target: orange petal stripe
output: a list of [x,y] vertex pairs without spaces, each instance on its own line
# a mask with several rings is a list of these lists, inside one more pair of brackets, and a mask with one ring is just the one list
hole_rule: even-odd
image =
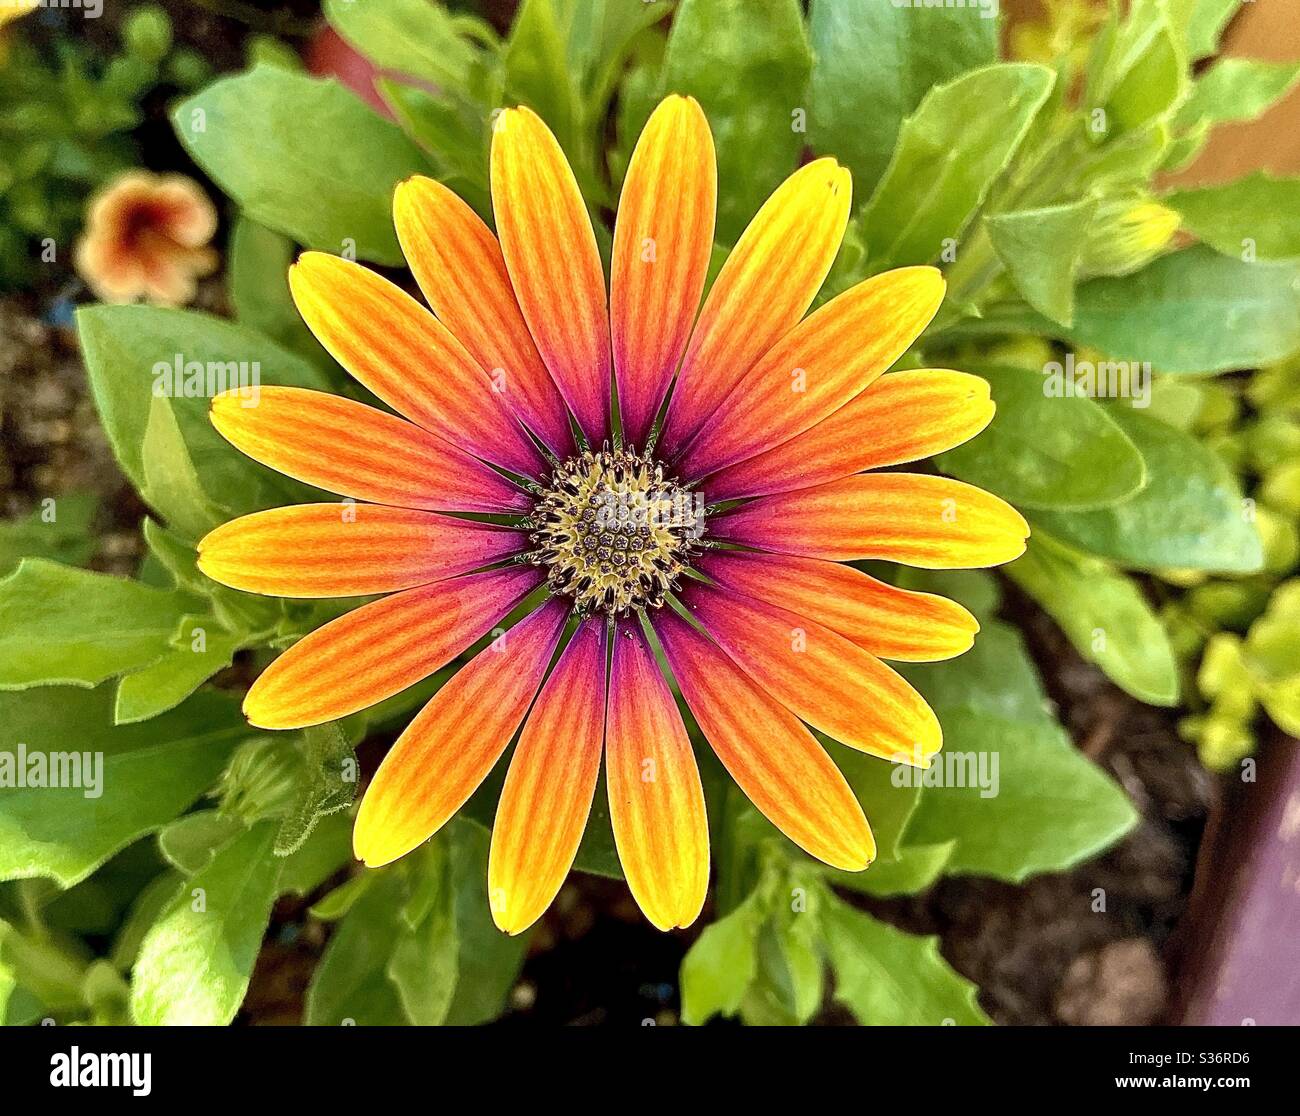
[[942,736],[937,718],[921,696],[895,672],[848,639],[806,617],[740,594],[692,583],[680,597],[708,633],[754,679],[798,717],[842,743],[872,755],[916,766],[928,766],[929,758],[942,747]]
[[814,488],[760,498],[714,518],[711,529],[716,537],[766,550],[834,560],[883,559],[931,569],[976,568],[1005,563],[1023,554],[1030,529],[1021,515],[1006,502],[978,488],[943,477],[903,473],[878,473],[851,476]]
[[697,560],[695,567],[723,587],[812,618],[880,658],[915,662],[944,660],[961,654],[971,647],[980,624],[964,607],[943,597],[896,588],[851,567],[824,560],[756,552],[713,550]]
[[490,512],[528,511],[533,505],[526,493],[484,464],[440,438],[407,421],[361,403],[327,393],[291,387],[262,387],[254,407],[233,391],[213,398],[211,419],[216,429],[241,452],[288,476],[335,493],[382,504],[431,510]]
[[591,441],[598,445],[609,435],[610,385],[609,325],[604,274],[591,222],[577,182],[560,146],[543,121],[528,108],[507,109],[497,117],[492,141],[490,171],[493,207],[502,251],[518,302],[539,351],[558,388]]
[[491,379],[440,321],[404,291],[369,269],[348,260],[313,251],[304,253],[290,270],[290,288],[301,316],[324,347],[355,377],[398,412],[482,459],[522,474],[540,476],[545,462],[492,386]]
[[382,762],[363,799],[354,828],[354,854],[372,868],[387,864],[417,847],[435,833],[475,791],[507,747],[536,694],[559,639],[568,610],[567,602],[552,601],[526,618],[474,658],[444,685],[400,736]]
[[400,243],[411,270],[434,312],[492,379],[493,386],[517,415],[558,457],[566,458],[575,451],[566,407],[539,354],[518,306],[498,241],[475,211],[442,183],[418,175],[398,185],[394,200],[394,219]]
[[395,592],[471,571],[528,548],[524,533],[422,511],[367,504],[300,504],[254,513],[223,524],[199,542],[198,567],[217,582],[245,591],[284,597],[338,597]]
[[603,617],[582,621],[541,692],[520,736],[498,805],[492,835],[488,871],[489,902],[497,927],[516,935],[536,921],[554,899],[572,865],[586,825],[599,772],[605,725],[606,681],[606,653]]
[[945,283],[938,270],[928,267],[908,267],[872,277],[836,297],[796,326],[755,365],[702,427],[676,465],[679,475],[689,480],[767,450],[814,426],[859,394],[908,349],[933,318],[943,298]]
[[815,738],[793,714],[761,688],[720,649],[674,613],[664,609],[653,622],[681,691],[706,738],[733,778],[758,809],[789,838],[813,856],[837,868],[856,872],[864,868],[875,858],[875,843],[866,819],[845,778]]
[[433,673],[463,651],[539,584],[542,576],[534,569],[513,568],[468,575],[408,590],[371,602],[313,631],[283,653],[259,677],[246,695],[243,708],[248,721],[259,727],[274,729],[297,728],[334,720],[383,701]]
[[987,382],[977,376],[946,370],[918,370],[884,374],[871,387],[810,429],[783,444],[713,474],[702,485],[711,501],[782,492],[815,486],[870,469],[923,459],[957,446],[979,433],[991,420],[995,410]]
[[709,841],[703,793],[695,757],[677,706],[639,627],[632,621],[620,621],[616,627],[608,708],[606,744],[609,803],[615,841],[623,871],[633,895],[648,920],[661,930],[687,926],[699,916],[707,890],[709,867]]
[[699,305],[713,246],[717,183],[715,152],[708,123],[698,103],[692,98],[670,95],[653,112],[632,155],[619,203],[613,246],[611,276],[611,325],[613,357],[625,443],[642,448],[684,351]]
[[739,380],[755,362],[799,321],[819,290],[840,247],[851,206],[851,175],[831,159],[819,159],[796,171],[765,202],[735,246],[709,292],[681,366],[660,444],[665,458],[675,457]]

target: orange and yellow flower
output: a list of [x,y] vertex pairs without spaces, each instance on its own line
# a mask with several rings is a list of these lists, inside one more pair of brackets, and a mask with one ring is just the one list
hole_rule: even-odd
[[220,259],[209,244],[219,224],[215,208],[196,181],[179,174],[160,175],[141,170],[129,170],[112,180],[88,203],[86,226],[75,248],[75,268],[100,300],[117,304],[143,300],[159,305],[178,306],[193,300],[199,279],[215,271]]
[[448,189],[424,177],[402,183],[394,199],[398,238],[431,311],[372,270],[313,251],[291,269],[291,290],[305,321],[336,359],[397,414],[314,391],[263,387],[258,406],[218,396],[212,420],[233,445],[286,474],[357,501],[266,510],[223,525],[200,543],[200,566],[217,581],[253,592],[300,597],[387,594],[315,630],[274,661],[249,690],[244,709],[253,725],[286,730],[341,718],[402,691],[495,634],[434,696],[393,745],[363,797],[353,836],[357,857],[377,867],[420,846],[460,808],[519,735],[495,816],[487,886],[497,926],[519,933],[544,912],[573,864],[604,762],[614,839],[629,887],[648,919],[663,930],[692,923],[705,901],[710,845],[697,760],[665,668],[719,759],[756,806],[799,846],[838,869],[863,870],[875,856],[871,829],[849,786],[811,729],[872,755],[924,767],[941,745],[940,724],[921,696],[882,660],[932,661],[969,649],[978,623],[957,603],[882,583],[846,563],[876,557],[934,569],[999,564],[1020,555],[1029,529],[1014,509],[980,490],[940,476],[869,470],[924,458],[973,437],[994,411],[983,380],[946,369],[881,374],[913,343],[940,306],[945,284],[934,268],[910,267],[869,278],[805,317],[837,254],[850,212],[850,173],[827,158],[796,171],[757,213],[702,301],[714,235],[716,172],[711,131],[696,101],[672,95],[651,116],[631,160],[618,209],[608,290],[589,215],[563,152],[541,119],[523,107],[500,115],[490,157],[497,236]]

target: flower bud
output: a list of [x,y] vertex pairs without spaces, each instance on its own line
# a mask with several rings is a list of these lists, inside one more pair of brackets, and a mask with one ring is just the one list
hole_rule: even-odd
[[1087,234],[1079,270],[1080,277],[1127,275],[1142,268],[1165,248],[1179,228],[1180,218],[1176,212],[1151,199],[1130,196],[1103,200],[1095,213]]

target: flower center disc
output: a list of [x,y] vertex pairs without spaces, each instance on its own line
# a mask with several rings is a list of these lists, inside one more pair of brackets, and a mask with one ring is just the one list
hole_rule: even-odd
[[705,511],[701,495],[665,478],[663,468],[646,453],[638,456],[632,449],[588,451],[559,465],[530,517],[534,564],[548,566],[548,584],[553,593],[570,595],[579,613],[601,610],[610,615],[622,615],[634,608],[663,606],[665,591],[674,589],[703,533]]

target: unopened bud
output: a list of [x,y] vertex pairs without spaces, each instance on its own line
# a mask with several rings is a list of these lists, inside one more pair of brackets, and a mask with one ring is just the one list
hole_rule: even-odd
[[1099,205],[1089,228],[1078,274],[1082,277],[1127,275],[1144,267],[1166,247],[1179,228],[1180,219],[1177,213],[1153,200],[1130,196],[1105,200]]

